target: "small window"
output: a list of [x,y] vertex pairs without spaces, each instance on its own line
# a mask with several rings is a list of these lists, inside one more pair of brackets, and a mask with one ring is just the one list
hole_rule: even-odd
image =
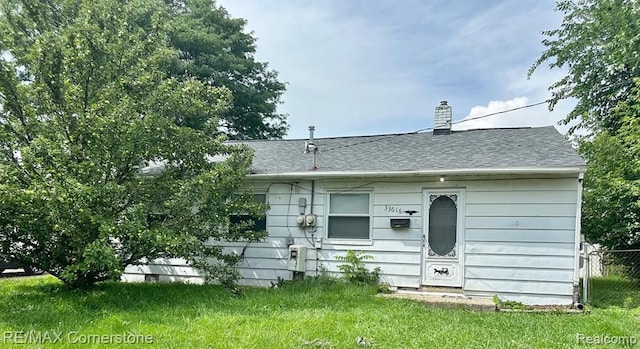
[[[254,222],[253,231],[263,231],[267,229],[266,215],[260,216],[253,216],[246,214],[233,214],[229,216],[230,224],[238,224],[244,221],[251,220]],[[254,200],[260,203],[266,203],[266,194],[253,194]]]
[[370,214],[370,193],[329,193],[328,231],[327,237],[330,239],[370,239],[370,234],[371,217]]

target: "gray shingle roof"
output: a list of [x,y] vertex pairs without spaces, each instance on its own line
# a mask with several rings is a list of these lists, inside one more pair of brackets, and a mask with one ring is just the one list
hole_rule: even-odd
[[[434,135],[430,133],[393,134],[387,135],[329,138],[315,138],[315,144],[319,149],[316,173],[326,171],[353,172],[417,171],[477,169],[538,168],[567,168],[584,167],[585,163],[568,142],[553,126],[534,128],[490,129],[460,131],[454,131],[448,135]],[[254,149],[253,172],[259,174],[297,173],[309,172],[312,164],[312,154],[303,153],[306,139],[300,140],[259,140],[242,142]]]

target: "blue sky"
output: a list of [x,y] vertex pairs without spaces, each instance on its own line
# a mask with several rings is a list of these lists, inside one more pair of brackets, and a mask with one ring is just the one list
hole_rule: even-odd
[[[549,97],[548,86],[559,79],[565,72],[542,67],[528,80],[527,70],[544,49],[542,31],[559,27],[563,16],[554,11],[554,0],[451,1],[333,0],[312,1],[302,0],[217,0],[232,16],[248,19],[247,28],[258,39],[256,58],[269,64],[288,85],[279,111],[287,114],[291,128],[286,138],[306,138],[308,125],[316,125],[316,137],[324,137],[409,132],[433,126],[433,112],[440,100],[448,100],[453,109],[454,121],[543,101]],[[563,101],[550,113],[545,105],[460,124],[455,129],[554,125],[574,107],[573,101]],[[555,125],[563,133],[568,127]]]

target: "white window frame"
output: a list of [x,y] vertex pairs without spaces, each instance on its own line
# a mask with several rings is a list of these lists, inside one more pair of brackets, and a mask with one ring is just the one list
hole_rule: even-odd
[[[373,212],[373,190],[367,190],[350,191],[341,190],[327,190],[326,195],[326,204],[325,223],[326,221],[325,237],[328,241],[327,242],[332,244],[355,245],[372,245],[373,241],[372,237],[373,233],[373,220],[374,216]],[[349,238],[331,238],[329,235],[329,223],[330,217],[369,217],[369,230],[367,239]],[[359,214],[347,213],[343,214],[339,213],[331,213],[331,196],[336,194],[367,194],[369,199],[368,212],[367,214]]]

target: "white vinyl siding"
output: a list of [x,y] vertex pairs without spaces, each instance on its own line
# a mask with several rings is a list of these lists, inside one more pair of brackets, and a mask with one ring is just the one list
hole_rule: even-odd
[[[471,178],[463,180],[448,179],[442,184],[437,178],[391,179],[350,180],[315,180],[313,200],[311,194],[311,181],[282,182],[252,181],[254,192],[268,192],[269,211],[267,221],[268,241],[250,244],[245,250],[245,243],[227,243],[226,251],[244,252],[244,258],[238,267],[242,278],[240,284],[267,286],[281,278],[290,279],[292,274],[287,268],[287,237],[292,236],[295,244],[307,244],[307,275],[314,275],[324,270],[335,275],[339,273],[337,256],[344,256],[347,250],[362,250],[374,258],[365,262],[369,269],[381,266],[381,279],[395,287],[417,288],[421,286],[422,235],[427,212],[423,206],[423,193],[425,189],[465,189],[463,247],[464,275],[463,290],[466,295],[490,297],[497,294],[502,298],[534,304],[568,304],[572,302],[573,273],[575,258],[575,224],[577,204],[578,177],[572,178],[543,178],[533,179],[511,178]],[[368,244],[358,244],[359,238],[345,244],[343,239],[327,239],[331,216],[329,193],[346,193],[364,193],[368,195],[370,224]],[[156,261],[159,266],[127,267],[125,280],[144,280],[144,273],[154,272],[160,274],[160,280],[180,280],[195,282],[201,276],[197,270],[174,261]],[[310,213],[310,205],[313,201],[313,213],[317,215],[316,231],[300,228],[295,221],[299,213],[298,198],[306,198],[306,213]],[[391,229],[390,218],[410,218],[409,229]],[[310,242],[320,239],[323,247],[315,249]],[[339,208],[340,203],[333,202],[333,209]],[[418,211],[410,216],[403,211]],[[358,191],[343,192],[356,187]],[[361,188],[366,182],[366,192]]]
[[500,181],[487,181],[467,188],[465,263],[465,282],[464,289],[466,294],[482,296],[498,295],[502,298],[532,304],[568,304],[572,302],[575,253],[575,220],[578,183],[577,179],[504,181],[504,186],[500,187]]

